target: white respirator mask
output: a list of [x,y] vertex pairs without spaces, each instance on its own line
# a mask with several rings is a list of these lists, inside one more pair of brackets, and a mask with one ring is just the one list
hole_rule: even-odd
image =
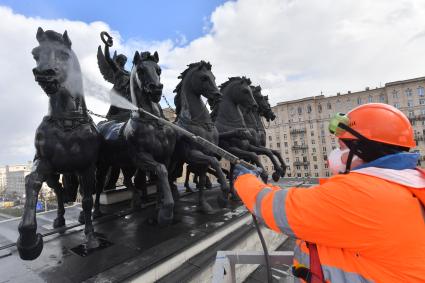
[[[347,159],[350,149],[346,148],[342,150],[340,148],[336,148],[329,154],[328,158],[328,162],[329,168],[333,175],[344,173],[346,170],[346,165]],[[364,163],[363,160],[358,157],[359,156],[354,155],[352,159],[351,166],[351,168],[354,168]],[[345,162],[342,161],[344,160]]]

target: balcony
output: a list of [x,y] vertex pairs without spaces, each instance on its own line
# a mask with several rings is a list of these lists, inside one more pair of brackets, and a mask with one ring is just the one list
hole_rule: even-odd
[[292,163],[294,164],[292,165],[297,166],[305,166],[305,165],[309,166],[311,164],[307,161],[296,161]]
[[290,134],[293,135],[300,134],[304,134],[306,133],[306,129],[305,128],[303,129],[294,129],[290,130]]
[[412,123],[414,121],[424,121],[425,119],[425,115],[416,115],[412,116],[408,116],[409,121]]
[[295,145],[291,147],[293,151],[294,150],[307,150],[308,148],[308,146],[306,145]]

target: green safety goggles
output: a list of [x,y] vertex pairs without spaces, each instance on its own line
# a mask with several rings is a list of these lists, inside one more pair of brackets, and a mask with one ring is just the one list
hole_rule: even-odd
[[343,133],[348,132],[354,136],[361,140],[368,140],[368,139],[350,127],[350,120],[348,116],[346,114],[337,112],[330,120],[329,125],[329,132],[337,137],[340,137]]

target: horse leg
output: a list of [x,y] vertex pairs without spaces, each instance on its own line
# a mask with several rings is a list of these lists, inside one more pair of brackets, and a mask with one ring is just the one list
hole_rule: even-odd
[[131,209],[135,209],[140,207],[141,206],[140,195],[134,184],[132,180],[133,175],[137,172],[134,168],[123,168],[122,171],[123,171],[124,179],[124,184],[132,193]]
[[207,189],[211,189],[212,187],[212,183],[208,175],[207,174],[206,179],[205,188]]
[[[190,150],[187,157],[188,161],[192,164],[198,164],[202,165],[211,166],[216,172],[218,177],[218,181],[221,186],[221,188],[223,195],[218,197],[217,201],[219,202],[220,206],[225,206],[227,203],[227,197],[229,192],[229,188],[225,177],[221,169],[219,161],[213,156],[206,155],[202,152],[198,150]],[[205,212],[209,213],[209,207],[203,204],[207,201],[203,203],[199,202],[201,206],[205,206],[203,208]],[[207,167],[204,171],[200,171],[206,173]],[[205,177],[203,183],[205,184]]]
[[[110,171],[107,165],[99,163],[97,167],[95,175],[95,198],[93,215],[93,219],[99,218],[99,217],[103,216],[103,214],[100,209],[100,195],[106,190],[106,186],[105,184],[110,180],[106,179],[111,177],[111,170],[115,167],[110,167],[111,169]],[[83,214],[82,220],[85,220],[84,213]],[[118,174],[119,172],[119,167],[118,169]],[[108,174],[108,170],[109,172],[109,177]]]
[[119,177],[120,171],[120,167],[115,166],[111,166],[108,171],[106,178],[104,189],[105,191],[108,190],[113,190],[116,188],[116,184]]
[[284,177],[285,175],[287,166],[286,165],[279,151],[271,149],[271,151],[276,157],[279,161],[281,165],[282,173],[281,177]]
[[[186,175],[184,185],[185,189],[186,187],[186,192],[192,193],[196,191],[190,187],[189,182],[190,175],[192,170],[193,170],[189,164],[186,167]],[[195,175],[194,172],[193,174]]]
[[146,171],[139,169],[135,172],[134,183],[136,189],[141,192],[141,203],[147,202],[148,196],[147,188],[146,175]]
[[95,166],[92,166],[84,171],[83,171],[78,174],[83,197],[82,202],[82,206],[84,214],[85,229],[84,230],[87,242],[86,245],[88,249],[92,249],[98,247],[100,243],[95,236],[94,229],[91,217],[92,215],[93,202],[92,193],[94,189],[95,185]]
[[165,165],[154,160],[153,156],[146,152],[140,152],[136,157],[134,161],[138,168],[148,168],[156,173],[156,175],[158,178],[158,188],[159,192],[163,197],[159,207],[158,218],[158,224],[163,225],[171,224],[174,216],[173,212],[174,206],[174,202],[171,190],[169,185],[168,178],[168,173],[167,169]]
[[284,173],[280,165],[276,160],[272,152],[268,149],[264,147],[258,147],[253,145],[249,145],[249,150],[254,152],[259,155],[266,155],[270,160],[273,164],[275,172],[271,175],[273,179],[276,183]]
[[206,172],[207,168],[203,169],[200,169],[199,173],[197,174],[198,176],[198,185],[197,183],[199,198],[199,211],[203,213],[209,214],[213,214],[215,212],[212,208],[208,203],[205,198],[204,193],[206,176]]
[[41,160],[36,160],[33,165],[32,172],[25,177],[25,188],[26,196],[23,215],[20,223],[18,227],[19,237],[16,245],[21,259],[26,260],[33,260],[39,256],[43,248],[43,242],[42,235],[38,233],[36,234],[37,227],[36,214],[36,206],[38,199],[38,195],[43,182],[47,180],[47,176],[52,172],[48,162]]
[[263,165],[260,161],[258,157],[255,153],[246,151],[238,148],[236,147],[231,147],[227,150],[229,151],[235,155],[249,162],[253,162],[256,166],[262,169],[262,174],[261,172],[260,176],[263,181],[263,182],[267,183],[268,175],[268,174]]
[[65,220],[64,216],[65,212],[64,203],[64,189],[60,182],[59,181],[59,174],[50,174],[47,179],[46,182],[49,187],[53,189],[56,195],[58,207],[57,210],[57,216],[53,223],[53,228],[57,228],[65,226]]

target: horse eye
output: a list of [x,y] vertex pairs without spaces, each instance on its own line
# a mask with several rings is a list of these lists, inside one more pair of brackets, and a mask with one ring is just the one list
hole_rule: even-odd
[[33,54],[33,57],[35,61],[38,61],[39,59],[39,55],[37,54]]
[[161,75],[161,71],[162,73],[161,69],[157,69],[157,74],[160,75]]
[[64,61],[69,59],[69,54],[65,52],[60,52],[58,55],[59,59],[60,59]]
[[201,80],[204,81],[202,82],[208,81],[208,76],[202,76]]

